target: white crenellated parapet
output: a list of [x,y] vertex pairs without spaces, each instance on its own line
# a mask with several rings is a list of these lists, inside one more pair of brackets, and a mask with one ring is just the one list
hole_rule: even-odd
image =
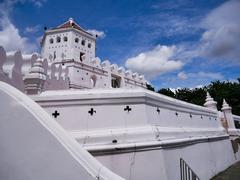
[[60,64],[49,63],[46,59],[38,58],[31,69],[30,70],[24,77],[25,87],[25,92],[28,94],[38,94],[42,92],[43,91],[48,90],[69,89],[69,88],[68,67],[64,66]]
[[125,68],[123,67],[119,67],[117,71],[118,71],[119,74],[124,74],[125,72]]
[[61,79],[62,67],[60,64],[55,64],[56,70],[55,68],[54,78],[55,76],[57,81]]
[[23,61],[22,68],[21,66],[21,71],[23,76],[27,74],[28,73],[30,69],[36,61],[40,56],[38,53],[35,53],[31,54],[24,54],[22,55]]
[[[20,51],[6,53],[2,47],[0,50],[0,57],[1,63],[0,76],[1,80],[6,82],[16,87],[20,90],[24,92],[24,86],[23,77],[29,74],[30,69],[32,68],[35,62],[41,59],[42,63],[42,67],[46,76],[46,79],[44,87],[45,90],[54,90],[71,88],[75,88],[79,89],[86,88],[90,89],[93,88],[131,88],[140,87],[145,88],[145,80],[142,76],[141,78],[137,73],[133,73],[129,70],[125,70],[124,67],[120,67],[116,64],[112,64],[107,60],[101,62],[100,58],[96,57],[88,61],[86,58],[83,62],[69,61],[57,62],[51,63],[47,59],[43,59],[39,54],[35,53],[27,55],[22,55]],[[88,62],[90,63],[85,64],[84,61]]]
[[3,47],[0,46],[0,81],[7,82],[5,83],[11,84],[11,80],[4,71],[3,68],[4,63],[5,65],[6,59],[6,53]]
[[44,87],[45,90],[54,90],[69,89],[69,84],[68,71],[68,67],[65,66],[61,64],[48,63],[44,62],[45,64],[44,66],[48,69],[44,71],[46,71],[47,72],[47,76],[46,81]]
[[97,68],[101,67],[101,59],[98,57],[96,57],[91,60],[91,64],[93,67],[97,67]]
[[69,80],[68,79],[68,75],[69,71],[67,66],[62,66],[61,80],[62,79],[65,81]]
[[51,65],[50,63],[50,74],[49,78],[52,80],[57,80],[57,72],[56,74],[57,69],[56,64],[52,63]]
[[217,102],[215,101],[214,100],[210,95],[207,91],[207,93],[206,99],[204,105],[204,106],[209,108],[212,109],[217,110]]
[[[19,64],[17,59],[22,59],[21,56],[21,52],[19,51],[13,52],[13,51],[11,52],[7,52],[6,55],[6,60],[3,65],[3,70],[7,76],[11,79],[13,78],[14,70],[15,68],[16,70],[16,66],[20,65]],[[15,64],[18,63],[17,65]]]
[[137,80],[139,76],[138,73],[133,73],[132,77],[134,77],[132,78]]
[[39,56],[37,53],[35,53],[28,55],[22,55],[22,53],[20,51],[6,52],[3,47],[0,47],[0,80],[8,83],[9,84],[10,84],[23,92],[24,92],[24,87],[23,76],[27,74],[33,65],[36,60]]
[[7,52],[6,55],[6,60],[4,64],[3,63],[3,68],[4,74],[6,74],[11,81],[11,85],[12,85],[18,89],[22,91],[24,91],[24,85],[22,77],[21,66],[22,68],[23,60],[22,55],[20,51],[16,51],[12,52]]
[[139,80],[141,81],[145,79],[144,76],[145,75],[139,75]]
[[110,69],[110,65],[111,65],[109,60],[106,60],[101,63],[101,67],[105,70],[109,70]]
[[125,71],[125,75],[127,78],[131,78],[132,76],[132,71],[131,70],[127,70]]
[[123,67],[119,67],[116,72],[117,72],[117,75],[121,77],[121,80],[120,87],[123,88],[125,87],[125,79],[124,81],[125,77],[124,79],[125,73],[125,68]]
[[117,73],[118,69],[118,65],[116,64],[112,64],[110,67],[112,73]]
[[49,69],[50,65],[50,63],[46,60],[48,59],[42,59],[42,64],[44,71],[44,72],[46,75],[47,77],[50,73],[50,67]]

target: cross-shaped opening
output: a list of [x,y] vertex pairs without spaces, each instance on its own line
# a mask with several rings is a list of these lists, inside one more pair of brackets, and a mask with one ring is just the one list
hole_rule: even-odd
[[124,111],[128,111],[128,112],[132,110],[129,106],[126,106],[124,109]]
[[159,113],[157,114],[160,114],[160,108],[158,106],[156,111]]
[[54,113],[52,113],[52,116],[54,116],[54,118],[58,118],[56,117],[60,115],[60,114],[56,109]]
[[95,111],[92,107],[88,112],[91,116],[95,113],[96,113],[96,109]]

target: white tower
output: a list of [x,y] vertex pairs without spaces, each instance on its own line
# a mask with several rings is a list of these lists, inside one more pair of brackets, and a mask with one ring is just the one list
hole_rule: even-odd
[[84,64],[88,64],[95,56],[96,38],[96,37],[83,29],[71,18],[68,18],[70,19],[58,27],[48,30],[46,30],[42,40],[41,47],[42,45],[42,51],[41,53],[43,58],[45,58],[50,62],[65,62],[74,60],[76,62],[88,61]]
[[71,18],[61,25],[55,28],[45,31],[42,42],[42,50],[41,54],[43,58],[47,60],[49,63],[60,64],[68,68],[68,72],[69,88],[74,89],[80,89],[103,88],[118,88],[122,87],[127,88],[139,87],[146,88],[146,86],[144,78],[135,73],[133,74],[129,72],[125,72],[124,68],[119,68],[116,64],[110,65],[110,62],[108,61],[101,63],[100,58],[97,58],[95,54],[96,44],[96,36],[89,33],[83,29]]

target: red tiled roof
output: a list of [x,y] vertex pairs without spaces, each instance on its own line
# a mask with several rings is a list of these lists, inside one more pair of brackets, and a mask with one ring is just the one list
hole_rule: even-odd
[[82,28],[71,18],[69,18],[69,20],[55,28],[52,29],[56,29],[69,28],[74,28],[84,32],[92,36],[93,36],[93,35]]

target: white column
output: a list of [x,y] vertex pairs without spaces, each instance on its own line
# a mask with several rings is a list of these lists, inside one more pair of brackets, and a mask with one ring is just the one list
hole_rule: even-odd
[[227,122],[228,126],[228,129],[229,131],[236,130],[233,117],[232,113],[232,109],[226,101],[224,98],[222,107],[221,109],[223,113],[224,118]]

